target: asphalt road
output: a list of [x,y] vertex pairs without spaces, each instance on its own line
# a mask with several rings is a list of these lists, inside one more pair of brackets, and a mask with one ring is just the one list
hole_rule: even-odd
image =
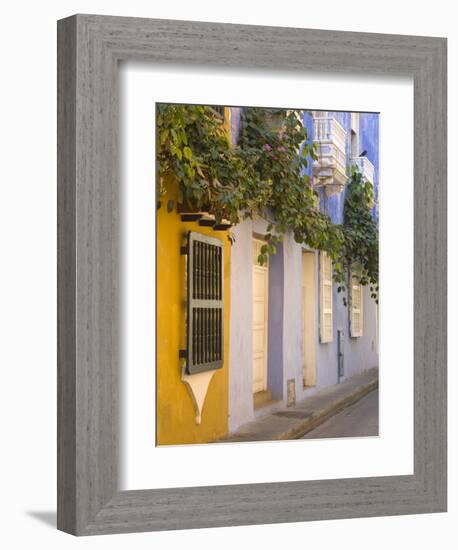
[[379,431],[378,418],[379,401],[378,396],[378,390],[374,390],[357,402],[338,413],[313,430],[304,435],[302,439],[332,438],[347,437],[358,437],[377,436]]

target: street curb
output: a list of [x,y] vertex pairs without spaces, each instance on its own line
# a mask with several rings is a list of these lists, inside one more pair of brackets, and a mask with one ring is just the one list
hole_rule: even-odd
[[[370,375],[371,379],[367,380],[353,389],[339,396],[331,396],[316,410],[311,409],[308,415],[307,401],[297,406],[296,410],[303,411],[307,414],[306,418],[291,418],[288,426],[284,426],[276,432],[273,430],[268,433],[263,433],[262,427],[259,433],[254,426],[260,420],[247,424],[246,427],[252,425],[252,429],[238,431],[229,435],[228,437],[220,439],[219,442],[238,442],[261,441],[291,440],[300,438],[336,414],[357,402],[371,392],[378,388],[378,369],[376,369],[376,374]],[[278,416],[282,411],[273,412],[271,416]],[[267,419],[270,415],[263,418]]]
[[378,388],[378,380],[375,380],[358,388],[352,393],[313,414],[298,426],[279,435],[277,439],[279,440],[288,439],[299,439],[334,415],[355,403],[371,392]]

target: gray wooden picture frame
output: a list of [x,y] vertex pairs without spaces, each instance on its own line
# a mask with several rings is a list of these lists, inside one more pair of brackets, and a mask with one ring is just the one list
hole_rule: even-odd
[[[58,21],[58,529],[77,535],[86,535],[389,515],[446,512],[446,172],[447,168],[446,117],[446,38],[344,32],[86,15],[77,15]],[[122,60],[144,60],[156,62],[241,67],[258,67],[296,71],[360,72],[388,75],[412,75],[414,85],[414,475],[127,491],[118,490],[118,321],[119,258],[118,129],[118,62]]]

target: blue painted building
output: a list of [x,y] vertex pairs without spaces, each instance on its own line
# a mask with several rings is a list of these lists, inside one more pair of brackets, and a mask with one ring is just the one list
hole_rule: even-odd
[[[332,264],[326,255],[295,242],[289,233],[265,267],[257,264],[257,256],[269,223],[267,216],[245,221],[233,228],[235,239],[231,254],[230,365],[229,372],[229,430],[234,431],[243,424],[280,407],[305,399],[320,388],[338,383],[351,376],[378,365],[378,309],[367,288],[352,284],[353,302],[352,308],[346,307],[332,280]],[[379,116],[374,113],[360,113],[315,111],[304,115],[304,124],[316,146],[318,160],[309,163],[308,172],[319,194],[321,211],[328,213],[334,223],[342,223],[346,184],[352,165],[356,164],[365,178],[371,182],[377,200],[379,183]],[[240,118],[240,108],[231,110],[231,138],[236,141]],[[377,219],[377,205],[372,213]]]

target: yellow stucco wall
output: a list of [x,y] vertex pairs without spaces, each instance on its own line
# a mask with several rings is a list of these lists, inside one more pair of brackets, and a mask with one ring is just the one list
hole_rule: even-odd
[[[169,214],[166,207],[168,199],[176,199],[176,186],[171,183],[167,186],[170,190],[169,195],[162,198],[162,206],[157,212],[157,316],[156,320],[157,344],[156,366],[157,372],[157,445],[165,445],[208,442],[226,436],[228,428],[228,391],[230,280],[230,245],[226,232],[216,232],[211,228],[199,226],[197,222],[182,222],[180,216],[175,210]],[[185,258],[180,253],[180,246],[185,243],[185,237],[188,231],[195,231],[218,238],[224,243],[224,363],[222,368],[216,371],[209,385],[202,413],[201,423],[197,426],[195,418],[196,414],[192,399],[188,389],[181,379],[183,361],[178,358],[179,349],[186,349],[185,326],[186,296],[185,283]]]

